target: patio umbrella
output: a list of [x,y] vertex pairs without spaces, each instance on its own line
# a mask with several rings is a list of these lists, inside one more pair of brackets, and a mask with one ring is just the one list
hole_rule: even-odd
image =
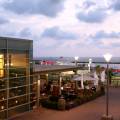
[[90,81],[95,81],[97,79],[89,75],[85,75],[81,74],[83,75],[79,76],[78,75],[73,77],[73,79],[71,80],[77,81],[81,81],[81,88],[84,89],[84,85],[83,82],[87,80]]
[[105,82],[105,70],[101,72],[101,81],[104,82]]
[[72,77],[74,78],[71,80],[78,81],[84,80],[82,81],[88,80],[93,81],[97,79],[93,77],[88,75],[80,75],[82,76],[78,76]]
[[81,79],[81,88],[84,89],[84,83],[83,85],[84,79],[83,78],[83,74],[82,72]]

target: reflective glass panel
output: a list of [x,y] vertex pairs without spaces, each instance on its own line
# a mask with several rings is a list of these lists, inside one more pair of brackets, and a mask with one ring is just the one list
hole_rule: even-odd
[[7,90],[4,90],[0,91],[0,101],[5,100],[7,97]]
[[0,89],[5,89],[7,85],[6,86],[7,80],[8,79],[2,78],[4,79],[0,79]]
[[28,94],[28,87],[26,86],[22,87],[19,87],[10,89],[9,92],[9,97],[13,97],[21,95]]
[[34,93],[30,94],[30,101],[36,101],[37,99],[37,93]]
[[4,55],[2,54],[0,54],[0,78],[3,77],[4,77]]
[[24,96],[18,97],[10,99],[9,98],[8,105],[9,107],[13,107],[16,106],[27,103],[28,101],[28,96],[26,95]]
[[8,112],[8,116],[11,117],[20,113],[22,113],[28,111],[29,111],[29,105],[28,104],[26,105],[20,106],[13,109],[10,109]]
[[28,80],[27,77],[23,76],[25,77],[18,77],[10,78],[9,81],[9,86],[10,88],[13,87],[21,86],[26,85],[28,84]]
[[0,111],[4,111],[2,110],[7,109],[7,101],[6,100],[4,101],[0,101]]
[[32,93],[36,93],[37,91],[37,84],[32,84],[34,85],[30,85],[30,92]]
[[0,114],[0,120],[3,120],[7,118],[7,111],[5,110],[6,111],[1,111]]

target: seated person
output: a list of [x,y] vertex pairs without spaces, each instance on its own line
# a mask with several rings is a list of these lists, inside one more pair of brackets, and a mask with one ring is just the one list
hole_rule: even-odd
[[94,86],[90,89],[95,92],[96,92],[96,87]]

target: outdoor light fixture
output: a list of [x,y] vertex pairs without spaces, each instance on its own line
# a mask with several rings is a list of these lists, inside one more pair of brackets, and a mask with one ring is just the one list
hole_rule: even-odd
[[59,85],[59,95],[61,95],[62,85],[61,87],[62,80],[62,76],[60,74]]
[[61,87],[61,90],[63,90],[63,87]]
[[88,66],[89,73],[90,71],[90,67],[92,63],[92,59],[90,57],[89,61]]
[[4,108],[4,106],[1,106],[2,111]]
[[77,56],[74,57],[77,62],[79,58],[78,56]]
[[106,93],[106,114],[102,116],[102,120],[113,120],[113,118],[110,114],[109,116],[109,70],[108,72],[109,68],[109,63],[112,57],[112,55],[108,53],[104,55],[104,58],[107,63],[107,70],[106,68],[107,74],[107,80]]
[[90,65],[92,63],[92,59],[90,57],[89,62]]
[[41,80],[40,82],[40,77],[39,75],[39,80],[37,81],[38,83],[37,82],[38,86],[37,92],[38,94],[38,100],[37,98],[38,105],[39,107],[39,103],[40,93],[40,86],[41,82],[40,84]]
[[10,63],[11,66],[13,66],[13,63]]
[[76,56],[74,57],[75,61],[75,65],[77,66],[77,62],[79,58],[80,57]]
[[2,101],[3,100],[6,98],[2,97]]
[[15,103],[17,104],[18,102],[16,99]]
[[108,53],[104,55],[103,55],[105,60],[106,60],[107,63],[110,62],[110,61],[112,57],[113,56],[109,53]]

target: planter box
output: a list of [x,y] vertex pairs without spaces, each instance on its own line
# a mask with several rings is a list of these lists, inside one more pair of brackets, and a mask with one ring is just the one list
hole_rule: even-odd
[[47,108],[59,110],[68,110],[72,108],[76,107],[80,105],[93,100],[99,97],[100,96],[104,95],[105,94],[104,89],[103,87],[102,89],[96,92],[93,92],[89,91],[91,92],[87,91],[87,93],[85,90],[85,94],[81,96],[80,95],[74,98],[76,99],[72,100],[68,100],[70,101],[66,100],[64,99],[66,98],[59,98],[58,100],[58,97],[51,96],[49,99],[41,101],[42,106]]

